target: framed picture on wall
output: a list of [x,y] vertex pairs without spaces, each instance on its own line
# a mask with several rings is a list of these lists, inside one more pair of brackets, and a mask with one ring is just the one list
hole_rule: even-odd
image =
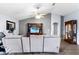
[[7,19],[6,24],[6,30],[9,30],[13,28],[14,30],[15,28],[15,22],[9,21]]

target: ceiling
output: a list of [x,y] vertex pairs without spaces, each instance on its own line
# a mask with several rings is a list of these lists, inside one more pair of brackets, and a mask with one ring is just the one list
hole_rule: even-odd
[[[32,17],[34,13],[35,9],[36,11],[35,5],[36,7],[37,3],[0,3],[0,15],[14,16],[15,17],[18,19],[22,19]],[[40,8],[39,12],[42,13],[46,14],[49,13],[53,12],[53,13],[64,16],[71,13],[79,10],[79,4],[77,3],[55,3],[55,6],[52,6],[52,3],[38,3],[40,4]]]

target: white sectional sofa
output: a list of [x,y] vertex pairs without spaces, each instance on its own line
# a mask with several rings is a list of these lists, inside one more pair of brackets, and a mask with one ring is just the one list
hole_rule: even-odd
[[30,44],[31,48],[31,52],[43,52],[43,35],[31,35],[30,38],[30,43],[31,45]]
[[29,37],[16,36],[10,37],[6,37],[2,39],[4,47],[5,47],[6,51],[6,52],[13,53],[24,53],[29,52],[27,53],[32,52],[52,52],[59,53],[60,43],[60,38],[58,37],[59,38],[55,37],[48,36],[38,35],[32,35]]
[[18,53],[18,52],[22,53],[22,49],[21,40],[21,36],[15,35],[11,36],[13,35],[8,35],[10,36],[6,36],[6,37],[2,39],[3,45],[5,48],[7,53]]
[[59,53],[60,43],[60,38],[59,37],[55,37],[47,36],[48,37],[44,37],[44,52],[54,52]]
[[30,52],[30,42],[29,44],[30,40],[29,42],[29,37],[22,37],[23,48],[23,52]]

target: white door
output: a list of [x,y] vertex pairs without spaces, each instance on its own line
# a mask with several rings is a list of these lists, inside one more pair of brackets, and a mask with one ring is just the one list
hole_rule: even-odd
[[23,47],[23,51],[26,52],[30,52],[29,40],[29,37],[22,37]]
[[31,48],[31,52],[43,52],[43,36],[41,35],[31,35],[30,38]]
[[47,38],[48,37],[44,38],[44,52],[54,52],[58,53],[59,51],[60,39],[56,38],[49,38],[51,37]]
[[22,52],[21,39],[4,39],[3,42],[4,47],[5,46],[7,51],[5,52],[9,51],[7,52],[12,53]]

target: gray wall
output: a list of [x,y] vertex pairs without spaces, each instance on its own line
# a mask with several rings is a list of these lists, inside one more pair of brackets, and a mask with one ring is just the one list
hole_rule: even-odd
[[64,16],[61,16],[61,39],[63,39],[64,35],[64,30],[63,32],[64,28]]
[[22,35],[26,35],[27,29],[27,23],[43,23],[43,33],[47,35],[51,35],[51,14],[47,14],[44,18],[40,19],[31,18],[25,19],[19,21],[19,34]]

